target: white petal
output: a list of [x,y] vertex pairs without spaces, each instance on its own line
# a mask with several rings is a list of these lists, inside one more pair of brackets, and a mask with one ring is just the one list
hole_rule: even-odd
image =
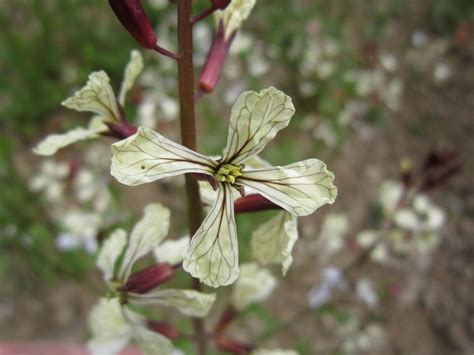
[[139,51],[133,50],[131,53],[129,62],[126,67],[123,80],[120,91],[119,97],[119,101],[122,106],[125,104],[126,95],[128,91],[132,88],[135,83],[138,76],[140,75],[144,68],[143,59]]
[[99,255],[97,259],[97,266],[102,270],[103,276],[105,281],[109,281],[113,279],[115,265],[118,259],[127,243],[127,234],[125,230],[121,229],[117,229],[106,239],[100,251]]
[[183,314],[195,317],[203,317],[207,315],[215,301],[216,295],[214,294],[207,294],[191,290],[166,289],[168,290],[161,290],[144,294],[137,294],[129,293],[129,300],[132,304],[145,305],[158,305],[175,307]]
[[132,266],[136,260],[150,252],[166,237],[169,228],[170,210],[158,203],[146,206],[144,210],[144,215],[141,220],[137,223],[132,231],[128,245],[124,255],[119,275],[122,281],[125,281],[128,277],[131,271]]
[[258,169],[253,171],[244,171],[243,176],[239,177],[238,181],[243,185],[254,189],[259,193],[292,214],[299,216],[303,216],[311,214],[318,208],[325,204],[332,204],[335,200],[337,193],[337,189],[333,184],[334,176],[332,172],[328,171],[325,164],[321,161],[317,159],[310,159],[282,167],[278,166],[274,167]]
[[134,329],[134,338],[141,350],[144,355],[171,355],[173,352],[173,346],[170,340],[164,336],[158,333],[141,326]]
[[275,288],[277,282],[275,277],[266,269],[261,268],[255,263],[242,264],[240,275],[235,284],[232,295],[232,305],[238,310],[242,310],[251,304],[265,300]]
[[140,348],[144,355],[171,355],[173,348],[171,341],[162,335],[148,329],[143,316],[133,311],[127,307],[122,307],[122,313],[125,320],[127,321],[131,328],[131,333],[133,338]]
[[174,265],[178,264],[182,262],[185,256],[190,243],[190,239],[189,236],[187,236],[174,240],[166,240],[153,250],[154,255],[156,259],[159,263],[168,263]]
[[279,212],[276,216],[258,227],[252,234],[251,244],[253,258],[263,265],[268,265],[274,263],[282,264],[282,274],[285,275],[293,260],[291,252],[295,243],[298,238],[297,223],[297,218],[286,212]]
[[93,112],[110,120],[115,121],[120,121],[120,116],[116,101],[116,99],[110,84],[110,80],[107,74],[103,71],[98,71],[89,75],[89,79],[85,87],[84,87],[73,96],[64,101],[63,105],[71,109],[79,111]]
[[254,169],[265,168],[273,166],[268,162],[257,155],[253,155],[255,156],[252,156],[245,161],[245,166],[250,167],[248,168]]
[[211,185],[208,181],[198,181],[199,190],[202,203],[206,205],[212,205],[216,199],[218,194],[218,191],[214,190]]
[[409,208],[404,208],[399,210],[395,213],[394,218],[395,224],[401,228],[406,229],[410,231],[416,231],[420,229],[421,222],[420,221],[414,210],[413,210]]
[[238,257],[238,249],[234,214],[233,193],[230,186],[225,184],[221,184],[218,191],[218,195],[208,215],[191,240],[191,244],[183,264],[183,268],[193,276],[200,279],[204,283],[215,288],[233,283],[239,274]]
[[77,127],[65,133],[59,134],[55,134],[49,135],[36,146],[33,150],[34,153],[39,155],[48,156],[54,155],[58,150],[69,145],[79,141],[97,138],[99,134],[108,130],[107,126],[103,126],[96,128],[87,128]]
[[131,325],[127,322],[123,316],[121,306],[117,298],[108,299],[102,298],[99,302],[93,309],[90,315],[89,324],[92,335],[92,339],[88,342],[88,347],[91,353],[95,355],[105,355],[118,353],[129,341],[133,333]]
[[279,130],[285,128],[288,124],[295,111],[291,98],[275,88],[271,87],[258,93],[253,91],[247,91],[241,94],[232,108],[227,144],[223,155],[222,160],[227,163],[239,164],[248,158],[259,153],[265,146],[269,142],[275,137]]
[[385,180],[382,184],[379,191],[379,201],[383,209],[383,211],[386,216],[390,216],[396,208],[402,196],[404,191],[404,187],[400,182],[391,180]]
[[216,21],[222,20],[224,24],[225,28],[225,37],[228,38],[232,35],[232,33],[239,29],[244,21],[248,18],[256,3],[256,0],[233,0],[230,4],[225,10],[216,12]]
[[112,161],[111,174],[120,182],[126,185],[133,186],[155,181],[162,178],[174,176],[187,173],[201,173],[211,175],[213,174],[216,163],[209,158],[186,148],[145,127],[140,127],[137,133],[126,139],[112,145]]

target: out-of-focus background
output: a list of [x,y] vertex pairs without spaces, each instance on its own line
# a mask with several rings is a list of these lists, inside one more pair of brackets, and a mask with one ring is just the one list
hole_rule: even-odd
[[[300,219],[300,238],[294,250],[294,263],[286,278],[282,278],[274,295],[262,306],[251,307],[245,320],[232,329],[244,339],[259,332],[268,344],[296,348],[303,354],[363,353],[372,354],[471,354],[474,350],[474,238],[473,158],[474,148],[474,3],[469,0],[306,0],[276,1],[258,0],[254,13],[239,32],[215,94],[202,98],[198,105],[199,151],[217,155],[225,144],[227,121],[232,103],[241,91],[276,86],[293,98],[297,112],[290,125],[262,154],[273,164],[282,165],[315,156],[325,161],[335,174],[339,195],[335,205],[324,207],[313,216]],[[76,144],[45,160],[30,151],[44,135],[86,125],[90,117],[60,107],[60,102],[84,85],[90,71],[106,70],[117,92],[131,51],[137,45],[119,24],[105,1],[85,0],[0,1],[0,341],[50,340],[82,344],[87,338],[87,315],[103,288],[93,262],[98,243],[116,226],[130,227],[146,203],[160,200],[173,210],[171,235],[184,234],[184,208],[180,183],[168,180],[140,188],[124,188],[108,176],[111,138]],[[173,61],[142,50],[147,68],[127,101],[126,114],[137,124],[151,126],[171,138],[179,138],[176,68]],[[452,177],[421,193],[395,218],[386,210],[408,178],[420,177],[428,156],[461,163],[461,169]],[[143,0],[151,19],[156,23],[160,45],[176,49],[175,5],[163,0]],[[200,71],[212,38],[214,23],[211,18],[195,27],[196,74]],[[269,215],[264,213],[251,218],[238,217],[242,259],[249,257],[250,233]],[[205,9],[208,1],[198,0],[195,7]],[[309,307],[311,311],[294,314]]]

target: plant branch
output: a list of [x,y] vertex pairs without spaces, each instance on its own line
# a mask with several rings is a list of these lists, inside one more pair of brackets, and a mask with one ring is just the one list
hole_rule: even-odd
[[192,18],[192,23],[193,25],[197,23],[210,15],[215,12],[218,8],[212,5],[212,6],[208,8],[199,14]]
[[177,54],[162,47],[157,44],[156,44],[153,50],[165,56],[175,60],[179,60],[181,58]]
[[[180,117],[181,132],[182,144],[190,149],[197,150],[194,97],[193,48],[192,19],[192,0],[178,0],[178,31],[179,53],[178,67],[179,77]],[[185,174],[189,231],[192,237],[199,227],[202,221],[203,211],[197,181],[189,174]],[[193,324],[196,338],[197,354],[202,355],[206,354],[206,344],[207,340],[203,320],[195,318]],[[199,280],[193,279],[193,289],[200,291],[201,287]]]

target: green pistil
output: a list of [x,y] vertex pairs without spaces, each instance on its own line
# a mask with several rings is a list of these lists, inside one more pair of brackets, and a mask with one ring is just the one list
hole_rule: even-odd
[[231,184],[235,184],[236,180],[239,176],[242,176],[242,169],[243,167],[239,165],[227,164],[223,164],[219,169],[214,175],[215,179],[218,181],[227,183]]

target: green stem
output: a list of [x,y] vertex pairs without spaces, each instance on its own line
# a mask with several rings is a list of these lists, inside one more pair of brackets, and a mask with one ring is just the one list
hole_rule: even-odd
[[[178,0],[178,31],[179,53],[178,67],[179,77],[180,117],[181,132],[182,144],[190,149],[197,150],[194,96],[193,38],[192,29],[192,0]],[[186,188],[189,230],[191,236],[193,236],[199,227],[202,221],[203,211],[197,181],[189,174],[185,175],[186,183]],[[198,355],[205,355],[206,351],[206,335],[203,320],[195,318],[193,321],[197,350]],[[199,291],[201,287],[199,280],[193,278],[192,288]]]

